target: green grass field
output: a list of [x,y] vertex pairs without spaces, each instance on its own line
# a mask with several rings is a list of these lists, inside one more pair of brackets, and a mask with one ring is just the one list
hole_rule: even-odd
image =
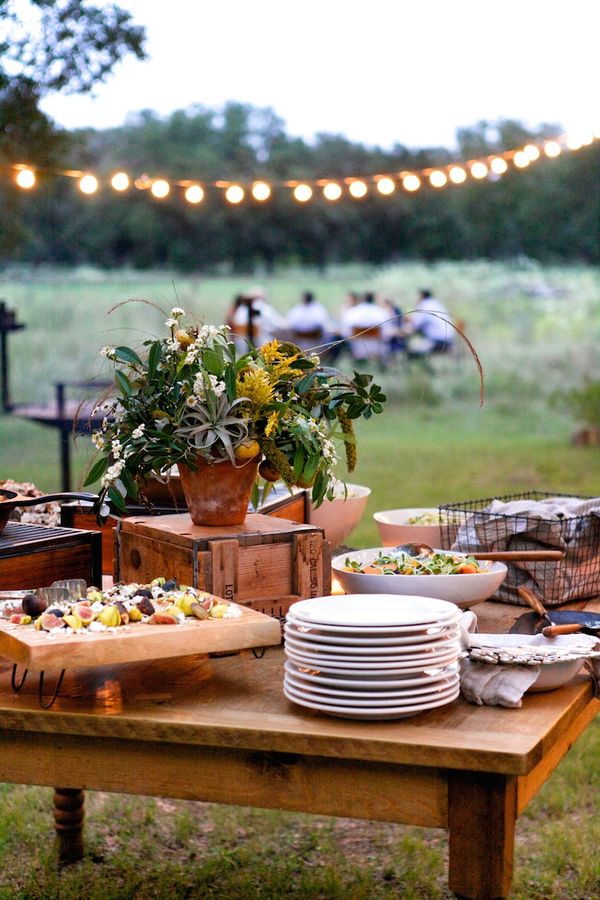
[[[545,269],[529,264],[447,263],[429,267],[411,264],[379,270],[340,269],[322,276],[309,272],[288,272],[265,279],[193,278],[152,273],[42,272],[4,272],[0,294],[28,328],[10,338],[13,400],[20,403],[50,399],[55,381],[101,375],[97,352],[100,345],[160,330],[162,317],[132,304],[106,318],[109,306],[134,295],[157,301],[167,310],[176,303],[216,323],[233,295],[258,281],[266,286],[270,300],[284,312],[304,289],[312,289],[334,311],[348,289],[377,289],[411,309],[418,288],[431,286],[465,324],[485,369],[486,398],[480,407],[478,372],[466,349],[455,358],[437,359],[431,372],[401,362],[379,376],[390,398],[385,414],[359,426],[359,465],[350,480],[372,487],[367,513],[349,541],[355,546],[372,546],[379,540],[370,514],[380,508],[429,505],[534,489],[599,494],[599,450],[571,445],[571,436],[580,423],[560,394],[589,375],[598,378],[597,348],[600,337],[600,271],[578,267]],[[88,800],[87,860],[57,876],[53,863],[49,790],[4,785],[0,810],[0,898],[238,897],[243,898],[443,898],[447,841],[440,831],[151,799],[92,794]],[[596,898],[600,893],[600,861],[594,850],[599,838],[600,727],[597,721],[569,754],[518,823],[514,898]],[[46,490],[58,488],[58,439],[52,430],[3,415],[0,419],[0,478],[31,480]],[[75,466],[82,471],[91,453],[87,440],[79,439]]]

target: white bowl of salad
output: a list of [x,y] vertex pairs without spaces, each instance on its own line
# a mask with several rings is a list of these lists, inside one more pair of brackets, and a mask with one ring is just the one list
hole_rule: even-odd
[[465,553],[435,549],[430,557],[412,557],[384,546],[340,554],[332,560],[333,573],[347,593],[392,594],[420,596],[440,599],[452,602],[465,609],[492,596],[506,577],[507,567],[504,563],[476,560]]
[[426,543],[431,547],[442,547],[440,525],[445,520],[441,519],[438,508],[403,508],[391,509],[375,512],[373,517],[377,525],[382,546],[392,547],[409,542]]

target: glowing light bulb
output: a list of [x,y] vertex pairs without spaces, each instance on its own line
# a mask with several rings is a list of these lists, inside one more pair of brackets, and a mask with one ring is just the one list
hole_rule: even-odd
[[33,188],[36,182],[36,177],[34,171],[28,168],[24,168],[19,170],[15,178],[16,184],[21,188],[27,190]]
[[514,155],[513,160],[513,164],[518,168],[523,168],[527,167],[530,163],[530,159],[524,151],[517,151]]
[[462,183],[466,180],[467,176],[466,172],[462,167],[458,166],[453,166],[449,172],[449,178],[454,184],[458,184]]
[[252,195],[254,199],[260,202],[264,202],[270,197],[272,192],[270,187],[266,182],[258,181],[253,184],[251,191]]
[[421,182],[417,175],[412,174],[408,174],[403,178],[402,182],[404,189],[410,192],[413,192],[419,189],[421,185]]
[[470,171],[472,176],[477,179],[481,179],[486,177],[488,173],[488,169],[486,165],[482,162],[476,162],[471,165]]
[[523,151],[526,155],[530,161],[534,161],[540,158],[540,150],[535,144],[529,144],[524,147]]
[[583,146],[583,142],[580,135],[576,134],[568,134],[566,140],[566,145],[568,149],[573,151],[579,149]]
[[79,183],[79,187],[82,193],[89,195],[94,194],[98,189],[98,181],[95,176],[87,174],[81,177]]
[[203,188],[199,185],[195,184],[196,185],[190,185],[186,190],[184,195],[187,202],[193,204],[197,204],[201,202],[204,198],[204,192]]
[[430,184],[434,187],[439,188],[444,186],[447,182],[447,177],[445,173],[440,170],[435,170],[429,174],[429,178]]
[[490,162],[490,168],[493,173],[499,175],[503,174],[507,171],[508,167],[506,160],[500,157],[494,157]]
[[367,194],[368,190],[367,186],[365,182],[361,180],[355,180],[350,183],[349,188],[349,192],[354,199],[359,199],[363,197]]
[[388,177],[384,177],[376,181],[377,190],[383,195],[388,195],[392,194],[395,190],[395,184],[394,180]]
[[124,172],[118,172],[113,175],[111,179],[111,185],[114,190],[121,192],[125,191],[129,188],[130,184],[130,180],[128,175]]
[[311,199],[313,193],[312,189],[309,185],[305,184],[299,184],[294,188],[293,195],[296,200],[303,203]]
[[167,197],[170,192],[170,185],[166,180],[162,179],[156,179],[152,184],[150,189],[153,196],[157,199],[163,199]]
[[330,201],[335,201],[339,199],[342,195],[342,189],[339,184],[333,182],[329,182],[324,186],[323,190],[323,194],[326,199]]
[[239,204],[244,198],[244,190],[241,186],[236,184],[233,184],[226,188],[225,197],[228,202],[234,205]]
[[544,154],[550,158],[554,158],[560,155],[561,151],[561,148],[558,142],[550,140],[544,144]]

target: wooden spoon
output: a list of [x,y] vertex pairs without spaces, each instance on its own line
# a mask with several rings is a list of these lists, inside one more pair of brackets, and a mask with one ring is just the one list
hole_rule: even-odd
[[[512,551],[484,551],[472,552],[466,551],[468,555],[478,560],[499,561],[543,561],[560,560],[564,558],[563,552],[558,550],[539,550],[521,551],[516,550]],[[409,542],[395,547],[395,551],[402,552],[412,557],[425,556],[431,556],[435,551],[429,544]],[[443,551],[451,553],[453,551]]]
[[542,629],[543,636],[547,638],[553,638],[559,635],[577,633],[582,631],[583,627],[581,623],[558,624],[553,623],[548,612],[539,599],[528,589],[524,587],[519,587],[517,591],[520,597],[532,607],[539,616],[547,621],[550,624]]

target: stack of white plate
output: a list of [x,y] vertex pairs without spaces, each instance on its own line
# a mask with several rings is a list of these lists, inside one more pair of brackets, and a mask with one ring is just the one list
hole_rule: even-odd
[[462,612],[455,604],[437,599],[412,596],[357,594],[351,595],[314,598],[293,603],[286,616],[284,693],[288,699],[302,706],[338,717],[381,720],[403,718],[450,703],[458,697],[460,688],[458,659],[462,656],[459,621]]

